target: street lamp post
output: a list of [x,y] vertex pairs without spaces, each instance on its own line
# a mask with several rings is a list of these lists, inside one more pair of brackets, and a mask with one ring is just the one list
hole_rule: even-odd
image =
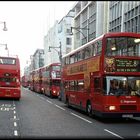
[[6,22],[4,21],[5,22],[0,21],[0,24],[3,24],[4,26],[3,31],[7,31],[8,30],[6,26]]
[[[4,26],[3,31],[7,31],[8,30],[6,26],[6,22],[4,21],[5,22],[1,21],[0,20],[0,24],[3,24]],[[0,44],[0,45],[4,45],[5,46],[5,50],[7,50],[8,54],[9,57],[9,51],[7,45],[8,44]]]
[[0,45],[4,45],[5,46],[5,50],[7,50],[8,54],[8,58],[9,56],[9,50],[7,46],[7,44],[0,44]]
[[[63,84],[62,75],[62,64],[63,66],[62,59],[62,46],[60,41],[60,46],[59,47],[55,47],[49,46],[49,48],[48,52],[51,52],[50,48],[51,48],[58,52],[60,63],[61,64],[60,67],[60,74],[61,80],[60,87],[60,91],[59,100],[63,100],[64,98]],[[61,50],[59,51],[54,48],[58,48]]]
[[[87,42],[89,41],[88,37],[89,33],[89,28],[83,28],[75,27],[71,27],[71,31],[70,35],[73,35],[72,29],[74,29],[80,32],[81,34],[82,32],[83,37],[86,38],[87,38]],[[80,29],[84,30],[88,30],[88,34],[87,37],[86,37],[82,31]]]

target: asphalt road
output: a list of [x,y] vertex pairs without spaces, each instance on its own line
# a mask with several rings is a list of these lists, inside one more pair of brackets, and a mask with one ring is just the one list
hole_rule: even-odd
[[94,117],[88,117],[85,113],[73,108],[69,108],[62,102],[57,99],[53,99],[41,94],[37,93],[31,91],[26,88],[22,88],[21,98],[20,101],[13,100],[7,99],[0,99],[0,138],[36,138],[40,139],[43,138],[47,139],[54,138],[58,139],[65,138],[65,139],[69,138],[88,139],[90,138],[95,139],[101,138],[102,139],[115,139],[140,138],[140,118],[128,119],[116,119],[102,120],[98,118]]

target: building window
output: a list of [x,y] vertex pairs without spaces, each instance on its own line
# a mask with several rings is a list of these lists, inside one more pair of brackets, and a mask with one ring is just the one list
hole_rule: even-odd
[[67,33],[70,34],[71,33],[71,29],[67,29]]
[[66,43],[67,45],[71,45],[72,43],[72,42],[71,38],[66,38]]

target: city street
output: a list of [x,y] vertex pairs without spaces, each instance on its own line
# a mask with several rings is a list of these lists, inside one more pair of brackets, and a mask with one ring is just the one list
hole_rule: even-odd
[[103,120],[93,117],[89,117],[83,112],[77,110],[73,108],[69,108],[62,102],[57,99],[52,99],[44,95],[37,93],[31,91],[26,88],[22,88],[22,92],[20,101],[5,99],[1,99],[0,106],[0,118],[1,122],[0,129],[0,138],[93,138],[91,139],[98,138],[114,138],[118,139],[133,138],[140,138],[140,133],[139,129],[140,127],[140,118],[131,119],[107,120]]
[[1,41],[0,44],[0,139],[60,139],[140,139],[140,2],[134,1],[69,1],[19,2],[7,2],[1,1],[0,6]]

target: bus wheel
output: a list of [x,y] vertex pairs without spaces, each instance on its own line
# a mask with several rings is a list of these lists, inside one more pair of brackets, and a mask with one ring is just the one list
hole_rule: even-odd
[[50,98],[53,98],[52,92],[51,91],[49,92]]
[[69,100],[67,97],[66,101],[67,107],[70,107]]
[[88,116],[92,116],[92,107],[90,102],[87,103],[86,111]]
[[15,98],[16,101],[20,101],[20,96],[19,98]]

